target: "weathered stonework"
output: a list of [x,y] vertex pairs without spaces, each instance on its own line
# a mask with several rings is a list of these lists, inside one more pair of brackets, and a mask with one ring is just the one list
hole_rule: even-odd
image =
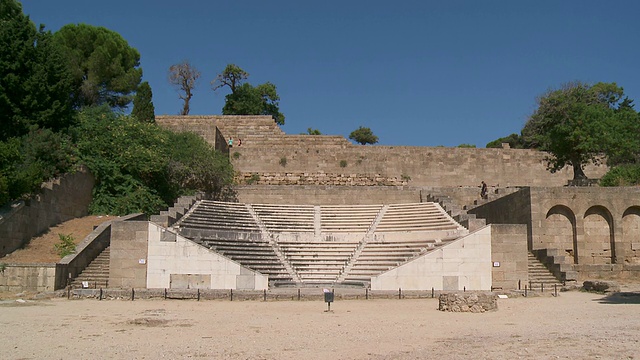
[[496,294],[490,293],[455,293],[444,293],[439,296],[439,311],[458,312],[462,312],[483,313],[489,311],[495,311],[498,309],[497,300],[498,298]]

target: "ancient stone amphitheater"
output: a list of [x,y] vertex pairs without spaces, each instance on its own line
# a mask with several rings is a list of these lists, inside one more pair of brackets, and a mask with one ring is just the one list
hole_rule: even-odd
[[[589,278],[636,278],[640,273],[640,191],[636,188],[611,188],[566,186],[572,175],[571,168],[552,174],[546,170],[545,153],[533,150],[353,145],[341,136],[286,135],[268,116],[157,116],[157,124],[175,131],[193,131],[230,157],[236,171],[237,201],[215,201],[203,195],[178,199],[174,206],[149,220],[135,214],[101,226],[80,245],[77,253],[61,260],[47,276],[39,269],[40,287],[61,288],[71,279],[77,287],[262,290],[277,287],[364,287],[374,290],[474,290],[515,289],[521,286],[545,286]],[[603,166],[588,166],[584,172],[593,179],[601,176],[608,170]],[[490,185],[488,198],[479,198],[479,183],[484,180]],[[227,140],[233,136],[236,146],[228,147]]]

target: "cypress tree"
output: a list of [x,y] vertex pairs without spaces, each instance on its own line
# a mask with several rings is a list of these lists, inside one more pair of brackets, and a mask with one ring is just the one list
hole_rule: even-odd
[[155,123],[155,109],[152,100],[152,89],[147,81],[141,83],[137,90],[136,94],[133,101],[133,106],[132,115],[140,121],[143,122]]

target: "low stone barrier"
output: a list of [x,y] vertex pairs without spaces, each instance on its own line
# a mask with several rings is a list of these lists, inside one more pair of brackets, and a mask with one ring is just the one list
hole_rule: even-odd
[[481,313],[488,311],[493,311],[497,310],[497,302],[498,296],[493,293],[444,293],[439,296],[439,311]]

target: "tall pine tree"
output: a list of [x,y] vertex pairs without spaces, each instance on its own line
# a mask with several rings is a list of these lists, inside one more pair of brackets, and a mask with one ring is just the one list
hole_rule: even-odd
[[59,48],[53,43],[51,34],[42,29],[38,30],[28,17],[23,14],[21,4],[14,0],[0,0],[0,141],[26,134],[33,127],[48,128],[57,131],[68,127],[72,120],[72,106],[69,95],[71,91],[71,80]]

